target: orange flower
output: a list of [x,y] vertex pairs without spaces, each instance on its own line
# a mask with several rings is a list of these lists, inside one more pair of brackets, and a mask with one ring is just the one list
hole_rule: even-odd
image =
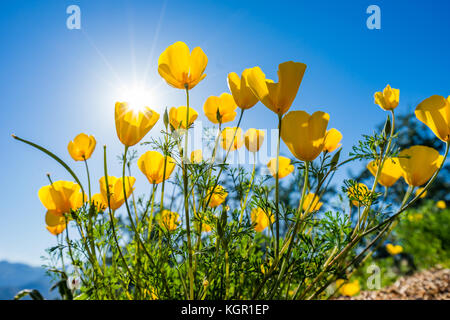
[[251,152],[258,152],[262,144],[263,144],[265,133],[263,130],[259,130],[252,128],[248,129],[244,136],[245,145],[247,149]]
[[399,99],[400,91],[399,89],[394,89],[388,84],[385,89],[381,92],[376,92],[374,96],[375,102],[375,104],[379,105],[382,109],[387,111],[389,110],[393,110],[397,107],[399,103]]
[[222,131],[221,136],[221,145],[224,150],[228,150],[233,151],[238,149],[241,148],[244,143],[244,141],[242,138],[242,132],[241,128],[233,127],[227,127]]
[[246,69],[242,72],[241,79],[237,74],[233,72],[228,75],[228,84],[229,88],[238,107],[242,109],[248,109],[254,106],[258,102],[258,98],[254,94],[250,87],[249,87],[247,79],[251,69]]
[[236,103],[231,95],[227,93],[221,93],[220,97],[214,96],[210,96],[205,102],[203,109],[205,114],[209,121],[215,124],[222,123],[230,122],[234,120],[236,116],[236,111],[235,111],[237,107]]
[[208,58],[200,47],[196,47],[190,52],[189,47],[183,42],[179,41],[166,48],[166,49],[160,56],[158,60],[158,72],[163,79],[172,87],[180,89],[193,89],[200,81],[206,77],[204,73],[208,62]]
[[[255,231],[260,232],[261,232],[268,226],[272,223],[274,222],[274,218],[273,214],[269,213],[269,216],[264,210],[258,207],[251,210],[251,218],[252,222],[257,224],[254,227]],[[270,221],[269,218],[270,215]]]
[[162,227],[169,231],[174,231],[180,223],[179,218],[179,214],[175,212],[172,212],[168,210],[162,210],[161,214],[160,215],[160,223]]
[[66,218],[62,216],[56,215],[48,211],[47,212],[45,218],[46,225],[46,229],[53,235],[57,235],[63,232],[66,228]]
[[85,200],[87,199],[86,195],[81,192],[79,185],[70,181],[55,181],[50,185],[42,187],[39,191],[38,194],[40,200],[46,209],[52,214],[56,216],[62,217],[66,214],[70,213],[72,210],[75,211],[79,209],[83,204],[83,195]]
[[[210,207],[214,208],[218,206],[224,202],[228,194],[225,190],[221,185],[217,185],[214,189],[214,191],[211,197],[209,204]],[[206,199],[210,199],[209,198],[213,189],[211,188],[210,188],[207,194]]]
[[[281,179],[287,176],[293,172],[294,171],[294,167],[291,163],[291,159],[284,157],[280,156],[278,157],[279,161],[279,165],[278,178]],[[267,164],[269,170],[274,178],[276,178],[276,158],[271,158]]]
[[[124,195],[123,184],[123,177],[118,178],[113,176],[108,176],[108,187],[110,195],[110,206],[111,210],[116,210],[122,206],[125,201]],[[101,194],[103,199],[102,203],[107,204],[108,202],[107,194],[106,181],[104,176],[99,179]],[[126,177],[125,186],[127,199],[129,197],[134,189],[133,186],[136,180],[134,177]]]
[[337,129],[333,128],[326,132],[325,142],[324,145],[323,150],[328,152],[330,153],[334,151],[342,145],[342,144],[338,143],[342,140],[342,135]]
[[186,129],[186,122],[187,112],[189,109],[189,116],[188,129],[193,123],[193,122],[197,119],[198,115],[197,111],[190,107],[188,108],[185,106],[181,106],[177,108],[176,107],[172,107],[169,112],[169,119],[170,123],[174,128],[175,129]]
[[153,127],[159,119],[159,114],[148,107],[145,107],[141,109],[130,108],[126,102],[117,102],[115,106],[115,120],[117,136],[124,145],[129,147],[137,144]]
[[265,75],[259,67],[255,67],[250,70],[247,77],[248,84],[257,98],[268,108],[279,115],[285,114],[291,106],[296,96],[304,74],[307,65],[297,62],[289,61],[280,64],[278,68],[278,74],[279,82],[275,83],[271,79],[266,79]]
[[[169,155],[164,160],[164,156],[160,153],[156,151],[146,151],[138,160],[138,166],[141,171],[147,178],[151,184],[160,184],[163,180],[167,180],[171,175],[175,167],[175,162]],[[165,170],[163,169],[165,165]]]
[[304,111],[290,111],[282,120],[281,139],[283,140],[293,155],[298,159],[304,161],[312,161],[318,157],[324,148],[327,131],[327,127],[330,116],[326,113],[319,111],[316,112],[311,115]]
[[90,158],[94,150],[96,145],[96,141],[93,135],[89,136],[83,133],[81,133],[75,137],[74,140],[69,142],[68,147],[68,151],[71,157],[76,161],[82,161],[86,160]]

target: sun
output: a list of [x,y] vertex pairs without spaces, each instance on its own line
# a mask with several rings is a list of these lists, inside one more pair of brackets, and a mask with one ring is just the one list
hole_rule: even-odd
[[126,102],[128,103],[129,108],[136,112],[142,111],[146,107],[152,107],[152,105],[155,101],[152,98],[151,90],[142,86],[135,86],[131,87],[124,87],[118,90],[118,93],[116,99],[117,101]]

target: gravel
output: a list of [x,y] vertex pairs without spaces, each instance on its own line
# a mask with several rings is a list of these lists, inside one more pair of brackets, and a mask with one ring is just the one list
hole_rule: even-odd
[[352,297],[340,297],[337,299],[368,300],[450,300],[450,269],[434,268],[433,269],[422,271],[410,276],[399,278],[394,284],[376,291],[362,291],[359,295]]

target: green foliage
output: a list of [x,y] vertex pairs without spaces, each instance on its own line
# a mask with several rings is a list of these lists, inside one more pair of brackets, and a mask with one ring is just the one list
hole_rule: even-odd
[[422,206],[407,211],[395,229],[391,240],[399,243],[404,247],[404,251],[411,256],[415,266],[420,269],[424,269],[429,268],[437,264],[440,264],[446,267],[450,267],[450,209],[441,209],[437,207],[435,201],[429,200]]
[[[308,196],[324,201],[335,172],[343,165],[356,160],[384,159],[398,153],[395,142],[398,138],[389,117],[380,133],[365,135],[345,161],[339,149],[334,155],[324,152],[315,161],[305,162],[293,161],[296,168],[292,185],[280,182],[281,198],[273,176],[254,176],[260,169],[254,166],[251,175],[243,166],[227,164],[228,151],[223,159],[216,157],[219,136],[215,140],[210,159],[193,164],[184,162],[187,157],[182,141],[186,132],[172,129],[169,134],[167,123],[162,137],[143,144],[173,158],[178,168],[168,180],[150,186],[151,192],[148,196],[133,192],[121,208],[101,210],[92,202],[85,202],[81,208],[66,214],[71,223],[57,238],[57,245],[49,249],[47,270],[54,275],[54,290],[58,289],[62,299],[307,299],[326,298],[330,295],[326,290],[339,278],[348,279],[359,265],[383,257],[377,253],[370,259],[372,247],[381,245],[397,222],[398,214],[408,207],[408,190],[403,204],[398,208],[392,204],[389,197],[377,191],[375,187],[360,189],[355,179],[345,180],[341,195],[342,208],[336,210],[328,205],[306,203]],[[390,259],[396,262],[410,250],[417,253],[417,263],[421,266],[431,263],[425,251],[430,249],[438,261],[448,259],[448,222],[434,217],[421,228],[401,221],[392,241],[399,241],[405,248],[405,253]],[[138,155],[127,147],[119,159],[123,165],[122,176],[129,175]],[[259,222],[252,215],[253,210],[272,217],[260,230],[255,228]],[[219,185],[225,187],[227,198],[220,197],[212,206],[212,190]],[[20,139],[50,155],[79,180],[64,162],[44,148]],[[171,211],[175,221],[165,222],[163,209]],[[70,287],[68,279],[75,278],[80,280],[80,287]],[[416,238],[410,235],[421,229],[430,235]],[[107,177],[106,147],[104,148],[104,172]],[[107,186],[106,198],[112,196]],[[359,201],[359,206],[351,205],[352,201]]]
[[[379,269],[380,273],[381,287],[387,286],[396,281],[399,277],[404,276],[423,269],[429,269],[438,265],[446,268],[450,268],[450,210],[436,207],[436,202],[432,200],[428,200],[419,207],[412,208],[403,213],[401,218],[393,230],[392,234],[384,241],[378,242],[378,248],[370,258],[366,259],[364,263],[360,266],[352,276],[352,279],[358,279],[361,286],[361,290],[373,290],[367,284],[368,277],[372,274],[367,272],[369,266],[375,264]],[[401,245],[403,249],[402,253],[395,255],[391,255],[386,249],[386,243],[391,243],[397,245]]]

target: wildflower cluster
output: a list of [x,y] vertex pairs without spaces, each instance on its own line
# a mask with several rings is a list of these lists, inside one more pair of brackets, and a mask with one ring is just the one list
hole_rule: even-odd
[[[306,68],[304,63],[289,61],[278,65],[278,82],[268,79],[259,67],[244,70],[240,76],[233,72],[228,75],[229,92],[207,98],[203,106],[204,115],[217,129],[211,154],[190,148],[189,134],[200,114],[190,106],[191,91],[206,77],[207,57],[200,47],[190,50],[184,42],[176,42],[160,54],[157,71],[169,86],[185,91],[186,105],[165,109],[162,119],[164,126],[162,136],[147,143],[142,141],[160,119],[160,114],[148,107],[121,102],[115,104],[115,125],[118,139],[123,144],[122,171],[118,177],[108,174],[107,148],[103,148],[104,170],[99,181],[99,192],[93,194],[87,162],[96,148],[96,138],[82,133],[69,142],[68,151],[74,161],[84,161],[88,186],[87,191],[69,165],[45,148],[18,137],[13,137],[43,151],[62,165],[71,175],[74,181],[53,181],[39,190],[39,198],[46,209],[45,222],[49,231],[57,237],[59,250],[50,251],[58,258],[53,268],[66,280],[74,269],[81,281],[79,288],[71,289],[76,299],[312,299],[324,296],[326,287],[335,282],[343,293],[350,295],[359,290],[357,282],[345,283],[357,263],[371,252],[373,243],[390,232],[398,216],[425,193],[437,175],[447,155],[450,137],[450,99],[434,96],[423,101],[416,107],[416,116],[447,144],[445,156],[430,147],[414,146],[399,152],[395,149],[395,109],[399,102],[399,90],[387,86],[384,91],[375,93],[375,103],[389,113],[383,132],[364,139],[347,160],[341,160],[341,134],[336,128],[328,128],[330,115],[319,110],[312,114],[299,110],[290,110],[301,84]],[[262,129],[252,128],[243,133],[240,126],[244,113],[259,102],[272,111],[278,131],[277,153],[267,164],[270,178],[259,175],[255,160],[252,172],[226,163],[230,153],[244,147],[256,157],[266,137]],[[346,181],[343,191],[346,197],[342,210],[333,211],[323,198],[336,170],[357,159],[370,161],[366,166],[374,177],[373,185],[369,187],[356,181]],[[389,188],[402,176],[408,185],[403,203],[396,205],[384,203],[377,185]],[[289,199],[298,197],[299,201],[294,206],[283,197],[281,180],[294,175],[299,181],[298,190],[288,190]],[[146,177],[151,193],[140,196],[134,186],[137,179]],[[150,148],[135,158],[131,148],[140,143]],[[279,156],[282,141],[294,158]],[[130,167],[137,164],[142,177],[131,177]],[[72,224],[79,235],[73,239],[67,228]],[[364,240],[369,244],[356,254],[355,247]],[[219,148],[226,152],[223,159],[216,158]],[[237,118],[237,126],[223,127]],[[425,186],[412,199],[415,188]],[[395,247],[391,247],[392,255],[400,250]],[[126,213],[126,219],[121,215],[119,209]]]

